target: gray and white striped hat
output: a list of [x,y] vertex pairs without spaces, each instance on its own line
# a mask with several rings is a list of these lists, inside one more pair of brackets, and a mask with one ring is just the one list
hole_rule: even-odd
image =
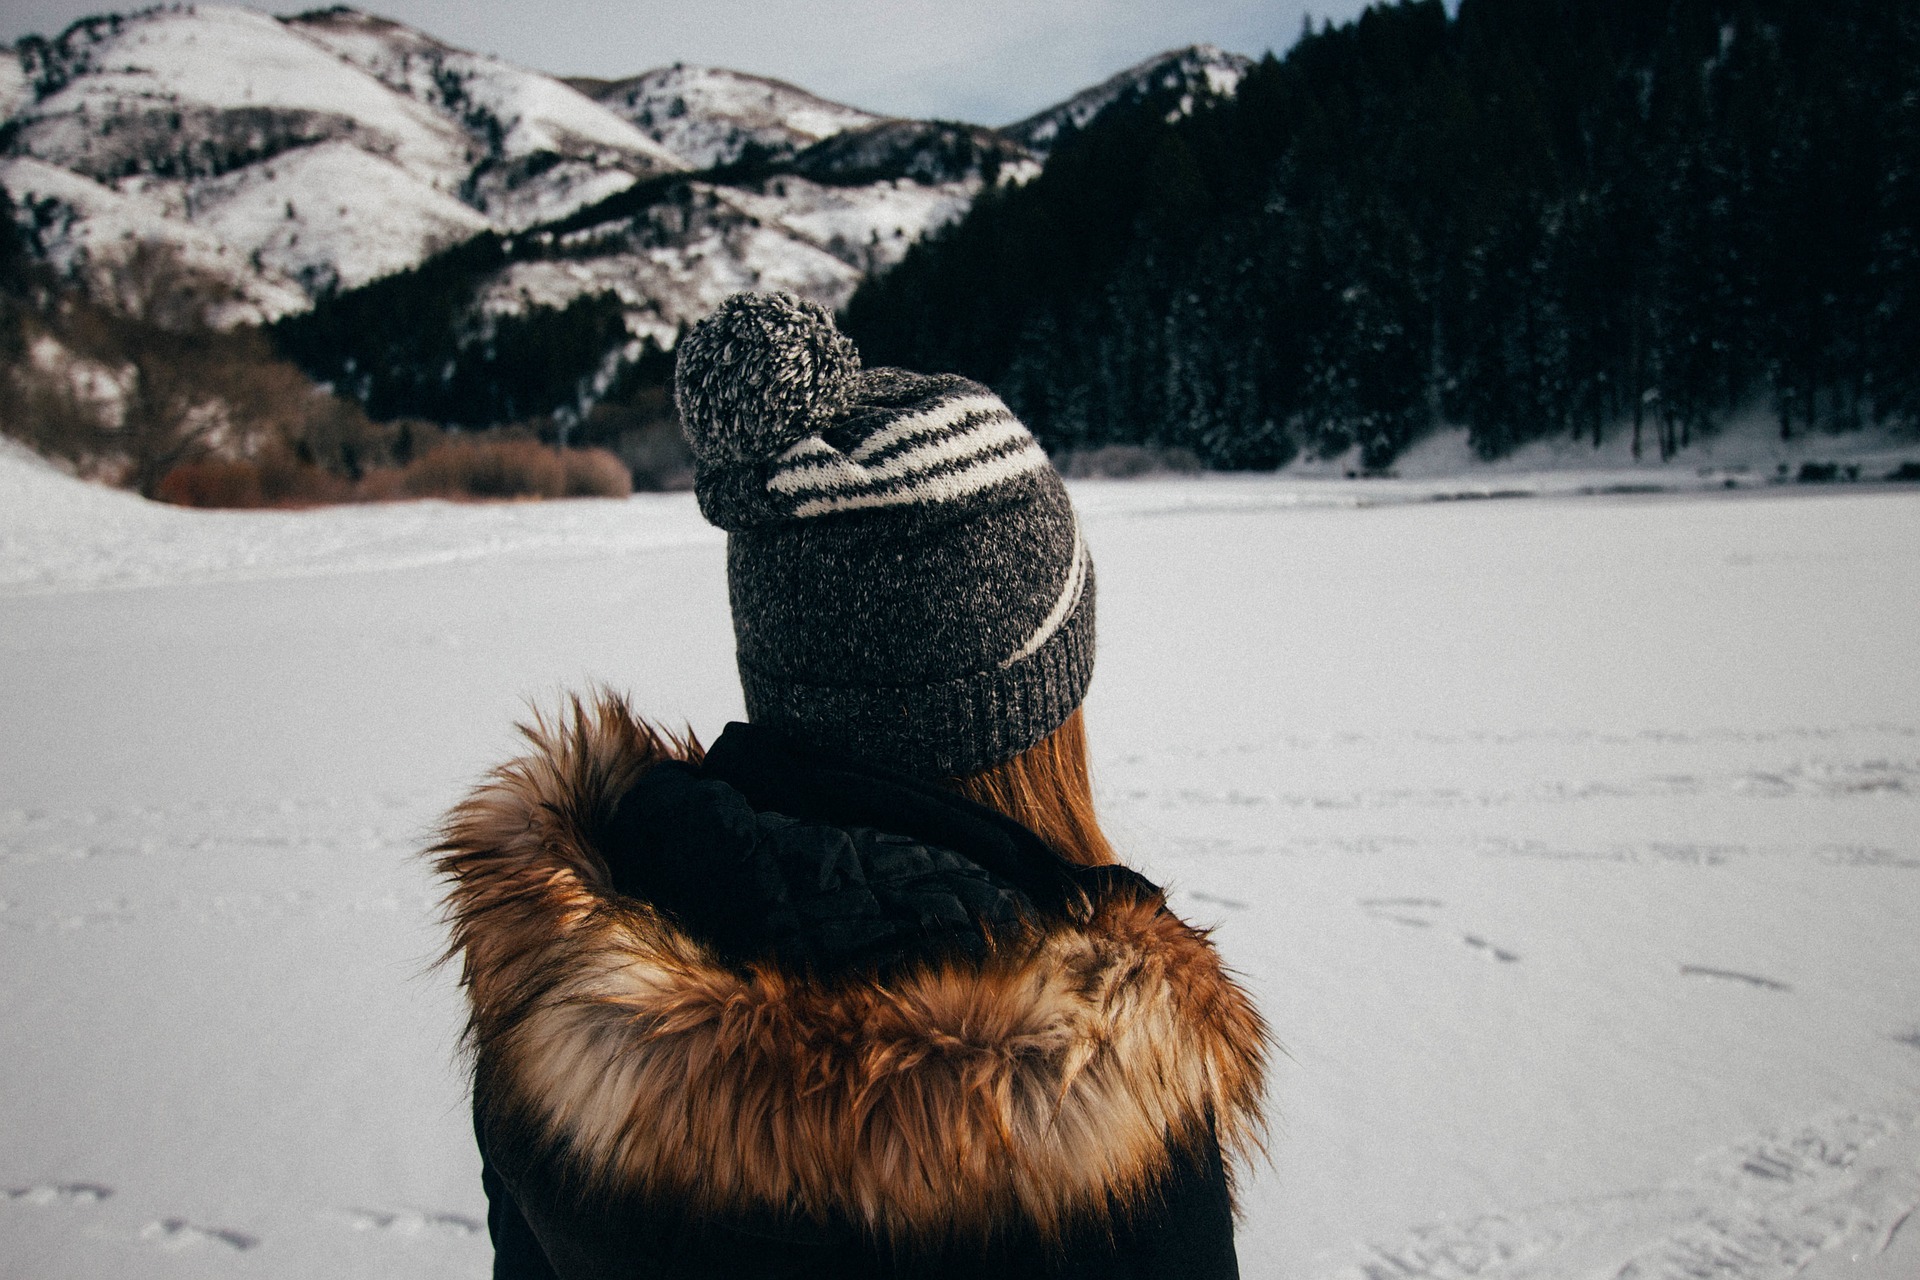
[[988,388],[959,376],[861,369],[857,352],[822,307],[789,296],[737,294],[685,337],[677,359],[675,396],[696,464],[696,492],[705,517],[728,533],[729,583],[739,665],[749,718],[869,763],[927,777],[961,776],[1015,756],[1051,733],[1082,700],[1092,671],[1094,630],[1094,572],[1061,479],[1029,432]]

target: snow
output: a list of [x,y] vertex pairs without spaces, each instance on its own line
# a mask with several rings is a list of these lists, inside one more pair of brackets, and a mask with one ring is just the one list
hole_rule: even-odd
[[618,115],[566,85],[543,74],[527,71],[496,58],[455,49],[405,25],[349,10],[320,13],[290,20],[290,25],[398,91],[428,104],[451,108],[444,82],[457,82],[461,109],[483,113],[502,125],[501,155],[511,159],[546,150],[568,155],[593,146],[624,153],[657,173],[683,168],[681,160]]
[[490,228],[487,218],[391,162],[341,141],[304,148],[196,185],[192,198],[194,223],[269,271],[301,282],[310,295],[334,286],[346,290],[412,267],[434,253]]
[[[1100,574],[1101,659],[1087,711],[1103,808],[1116,839],[1248,978],[1288,1052],[1275,1066],[1273,1162],[1249,1173],[1240,1243],[1244,1274],[1330,1280],[1543,1280],[1561,1277],[1906,1280],[1920,1270],[1920,937],[1920,491],[1869,485],[1584,496],[1521,476],[1382,481],[1222,476],[1073,485]],[[710,738],[738,709],[720,539],[685,495],[538,505],[406,505],[293,513],[189,513],[79,483],[9,446],[0,456],[0,1015],[0,1272],[41,1277],[484,1276],[489,1253],[454,1041],[460,1015],[419,850],[444,806],[514,745],[508,724],[525,706],[600,679]],[[1432,502],[1491,484],[1543,496],[1513,501]]]
[[[307,309],[316,297],[400,272],[482,230],[516,234],[558,221],[652,177],[737,160],[751,143],[782,156],[856,130],[817,162],[815,178],[907,173],[919,178],[842,186],[789,175],[739,187],[694,186],[719,212],[676,230],[648,210],[645,244],[616,243],[563,264],[521,264],[482,285],[481,318],[539,303],[562,308],[586,292],[609,288],[627,301],[631,331],[667,343],[735,288],[787,288],[834,307],[846,302],[864,273],[894,265],[921,236],[962,216],[981,188],[981,174],[952,172],[949,153],[999,155],[998,181],[1020,183],[1039,172],[1035,159],[994,131],[882,118],[777,81],[723,69],[673,65],[606,87],[597,100],[556,79],[452,46],[407,25],[347,8],[323,9],[280,20],[248,8],[205,3],[82,21],[54,46],[65,87],[35,103],[17,57],[0,57],[0,118],[13,130],[15,159],[0,160],[0,180],[15,197],[38,200],[47,257],[64,272],[102,266],[140,241],[174,244],[191,264],[230,283],[244,300],[223,321],[272,319]],[[1203,46],[1151,59],[1043,116],[1078,121],[1143,83],[1232,88],[1245,60]]]
[[635,338],[652,337],[662,348],[674,345],[681,327],[707,315],[728,295],[741,290],[788,291],[837,309],[853,294],[861,277],[860,269],[760,215],[772,213],[733,188],[691,181],[686,203],[655,206],[621,227],[583,230],[561,241],[570,256],[511,263],[486,283],[476,304],[482,315],[520,314],[532,306],[562,307],[575,298],[597,292],[613,292],[627,306],[626,325]]
[[633,186],[637,180],[628,170],[569,159],[542,170],[534,181],[507,169],[493,169],[480,174],[471,185],[473,199],[497,228],[508,231],[522,230],[559,219]]
[[74,172],[30,158],[0,159],[0,182],[18,206],[45,204],[55,215],[40,235],[49,260],[61,272],[81,272],[112,267],[142,242],[168,245],[178,251],[182,263],[232,282],[243,300],[239,319],[265,321],[308,308],[308,297],[296,284],[272,271],[251,271],[244,255],[204,228],[168,214],[166,195],[152,196],[137,189],[122,193]]
[[1180,88],[1186,91],[1179,106],[1182,114],[1193,108],[1192,91],[1203,88],[1215,96],[1232,95],[1254,63],[1252,59],[1206,43],[1157,55],[1119,73],[1057,105],[1004,128],[1002,132],[1043,155],[1065,129],[1081,129],[1104,109],[1126,96],[1152,90]]
[[896,265],[911,245],[928,233],[963,217],[983,185],[977,180],[925,184],[904,178],[855,186],[830,186],[786,175],[730,194],[735,204],[761,220],[778,225],[800,239],[867,272]]
[[[1451,489],[1464,496],[1748,489],[1798,481],[1804,467],[1834,468],[1833,480],[1880,481],[1908,461],[1920,461],[1920,433],[1890,424],[1841,433],[1796,429],[1783,441],[1777,419],[1763,413],[1744,413],[1707,435],[1694,438],[1670,459],[1662,462],[1653,425],[1644,427],[1641,457],[1633,457],[1631,426],[1623,424],[1607,429],[1598,448],[1586,437],[1559,436],[1531,441],[1498,460],[1484,461],[1473,451],[1466,428],[1439,429],[1413,443],[1382,476],[1346,487],[1373,500],[1390,500]],[[1334,458],[1299,457],[1281,473],[1296,481],[1330,482],[1358,475],[1361,464],[1358,446]]]
[[469,70],[468,90],[476,102],[508,125],[503,150],[511,157],[545,150],[564,153],[584,147],[602,147],[643,157],[655,172],[675,171],[685,166],[679,157],[612,112],[565,85],[544,76],[518,71],[494,60],[465,55]]
[[23,144],[38,157],[78,169],[84,165],[100,121],[136,110],[196,106],[220,110],[263,109],[312,112],[353,121],[376,134],[370,145],[390,150],[396,160],[424,176],[436,176],[451,188],[465,175],[467,139],[427,107],[383,89],[366,74],[267,15],[237,7],[201,4],[189,10],[154,9],[127,21],[119,35],[106,35],[88,51],[89,71],[23,115]]
[[[500,229],[517,230],[565,215],[630,186],[637,178],[681,170],[685,162],[620,116],[563,83],[494,58],[452,48],[422,32],[382,18],[349,10],[325,11],[289,20],[292,27],[374,76],[390,88],[463,121],[489,162],[471,185],[472,197]],[[513,162],[544,154],[567,158],[562,164],[523,173]]]
[[0,99],[19,109],[17,148],[33,159],[10,161],[0,175],[11,191],[55,200],[62,220],[49,255],[65,270],[102,247],[146,239],[176,243],[196,265],[232,281],[268,318],[303,309],[328,287],[348,288],[414,266],[441,248],[486,229],[515,230],[559,217],[615,194],[641,177],[684,168],[682,162],[621,117],[552,78],[452,48],[408,27],[356,13],[330,12],[284,22],[247,9],[202,4],[185,10],[154,10],[73,34],[72,83],[38,104],[29,103],[17,59],[0,59]]
[[[16,117],[20,149],[36,158],[6,162],[0,178],[13,195],[55,200],[63,219],[49,256],[62,269],[141,240],[176,244],[190,263],[231,281],[264,319],[307,309],[313,294],[335,283],[351,286],[412,266],[439,247],[492,225],[454,197],[473,165],[473,143],[454,124],[271,17],[243,8],[201,4],[186,10],[155,9],[124,20],[117,35],[102,25],[95,40],[76,32],[77,73],[67,86]],[[203,168],[215,156],[259,157],[212,176]],[[182,157],[201,167],[188,174],[166,168]]]
[[867,271],[895,264],[922,235],[963,215],[980,186],[979,181],[923,184],[904,179],[853,186],[827,186],[788,174],[749,188],[690,182],[687,202],[656,206],[623,225],[585,229],[560,241],[568,256],[512,263],[493,276],[481,291],[478,307],[482,315],[521,314],[533,306],[562,307],[582,295],[608,291],[624,301],[629,331],[671,348],[682,326],[701,319],[731,293],[743,289],[789,291],[836,309],[846,303]]
[[493,557],[577,552],[617,556],[701,544],[718,537],[694,516],[691,494],[635,506],[595,502],[492,506],[421,502],[345,507],[306,516],[267,512],[202,512],[147,502],[130,493],[78,481],[14,443],[0,437],[0,598],[128,588],[171,587],[446,566]]
[[598,100],[632,122],[695,169],[736,161],[750,142],[775,152],[796,151],[839,132],[878,123],[881,117],[819,97],[783,82],[724,69],[674,64],[607,87]]
[[17,52],[12,49],[0,49],[0,121],[11,117],[32,99],[32,90]]
[[1606,431],[1598,449],[1588,440],[1562,436],[1532,441],[1502,459],[1484,463],[1473,454],[1463,427],[1437,432],[1416,443],[1393,466],[1394,475],[1415,479],[1467,473],[1508,477],[1579,471],[1606,473],[1608,480],[1655,482],[1665,487],[1751,485],[1797,474],[1805,463],[1856,466],[1863,478],[1878,478],[1905,460],[1920,455],[1920,436],[1896,428],[1880,427],[1842,433],[1811,431],[1796,425],[1788,439],[1782,440],[1777,419],[1762,412],[1738,415],[1712,433],[1694,438],[1669,461],[1661,462],[1653,424],[1644,426],[1641,458],[1632,457],[1632,429],[1624,423]]

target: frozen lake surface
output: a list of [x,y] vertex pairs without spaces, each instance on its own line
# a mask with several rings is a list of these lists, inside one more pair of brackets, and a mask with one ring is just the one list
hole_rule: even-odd
[[[1920,493],[1851,490],[1429,502],[1403,481],[1385,505],[1355,506],[1352,486],[1216,479],[1077,486],[1100,587],[1101,658],[1088,709],[1103,807],[1120,847],[1216,938],[1258,994],[1287,1051],[1273,1077],[1272,1163],[1245,1178],[1241,1257],[1249,1278],[1912,1278],[1920,1273]],[[0,1274],[39,1277],[483,1277],[489,1255],[455,1038],[460,1012],[419,850],[441,811],[512,743],[524,706],[598,680],[709,738],[739,712],[719,539],[683,495],[607,503],[211,515],[158,509],[3,455],[0,472]]]

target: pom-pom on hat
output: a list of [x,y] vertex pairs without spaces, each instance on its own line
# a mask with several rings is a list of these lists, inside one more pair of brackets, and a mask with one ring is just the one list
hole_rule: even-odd
[[931,778],[969,774],[1022,753],[1057,728],[1083,699],[1094,661],[1094,576],[1073,510],[1059,476],[1029,432],[988,388],[961,377],[861,368],[858,353],[822,307],[785,295],[737,294],[685,337],[677,358],[674,391],[696,468],[696,492],[705,517],[728,532],[729,585],[740,670],[749,718],[867,763]]
[[830,315],[819,305],[787,295],[741,295],[733,296],[684,340],[676,364],[676,397],[691,448],[701,461],[750,463],[777,453],[812,433],[814,420],[831,415],[845,403],[860,372],[859,356],[851,341],[837,331]]

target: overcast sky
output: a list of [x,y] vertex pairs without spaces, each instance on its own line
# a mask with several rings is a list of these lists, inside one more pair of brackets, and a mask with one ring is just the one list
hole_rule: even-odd
[[[1004,124],[1019,119],[1162,49],[1203,42],[1250,54],[1284,50],[1299,34],[1303,14],[1345,21],[1363,8],[1361,0],[1054,0],[1044,3],[997,0],[606,0],[386,0],[369,9],[423,29],[442,40],[551,73],[621,77],[675,61],[722,66],[785,79],[830,98],[882,113]],[[0,41],[31,33],[53,36],[75,18],[110,7],[97,0],[6,0],[0,19]]]

